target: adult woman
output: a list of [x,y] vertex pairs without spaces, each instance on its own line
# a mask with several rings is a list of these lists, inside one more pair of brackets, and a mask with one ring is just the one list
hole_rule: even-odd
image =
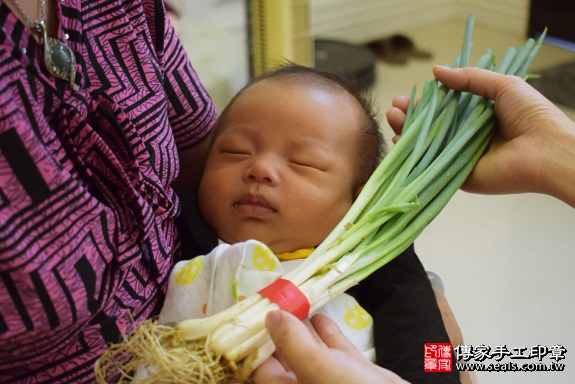
[[[140,321],[156,314],[165,294],[165,282],[179,248],[174,218],[179,214],[179,201],[171,185],[179,173],[192,187],[202,167],[202,140],[210,131],[216,116],[213,106],[189,62],[166,15],[162,2],[149,0],[95,2],[42,0],[36,1],[10,0],[0,3],[0,153],[0,265],[2,277],[0,292],[0,370],[3,381],[92,382],[94,362],[111,342],[116,342]],[[178,162],[178,151],[181,155],[182,167]]]
[[[168,273],[181,253],[176,222],[181,203],[173,188],[194,193],[203,165],[208,136],[216,116],[210,99],[193,70],[170,23],[161,0],[113,0],[99,3],[76,0],[0,1],[0,205],[0,372],[6,381],[93,382],[92,365],[110,343],[117,342],[143,320],[156,315],[164,298]],[[435,320],[439,313],[429,282],[414,253],[401,259],[416,265],[412,276],[426,294]],[[439,316],[438,327],[447,338]],[[407,316],[423,322],[424,317]]]

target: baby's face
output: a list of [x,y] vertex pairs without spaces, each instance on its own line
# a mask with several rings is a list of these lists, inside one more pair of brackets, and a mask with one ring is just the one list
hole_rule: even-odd
[[302,84],[295,85],[276,79],[267,79],[253,85],[236,99],[210,151],[199,191],[199,205],[204,216],[224,242],[231,243],[254,239],[264,242],[275,254],[318,245],[344,216],[354,200],[353,184],[358,167],[358,151],[362,112],[358,103],[346,93]]

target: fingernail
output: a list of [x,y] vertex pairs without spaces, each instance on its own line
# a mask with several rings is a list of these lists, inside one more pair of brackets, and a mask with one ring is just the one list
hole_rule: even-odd
[[280,311],[273,311],[269,313],[268,313],[265,321],[266,327],[270,333],[274,331],[277,327],[280,321],[281,314]]

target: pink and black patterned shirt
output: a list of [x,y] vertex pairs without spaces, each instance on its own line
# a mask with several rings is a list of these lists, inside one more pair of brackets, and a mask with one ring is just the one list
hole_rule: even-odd
[[41,51],[23,23],[0,1],[0,382],[80,383],[93,381],[93,363],[111,342],[117,342],[123,333],[129,333],[137,322],[157,314],[179,243],[173,218],[179,214],[179,201],[170,185],[180,170],[176,152],[190,146],[208,133],[215,121],[215,111],[168,20],[161,0],[57,0],[60,39],[65,39],[75,55],[79,90],[74,92],[66,81],[49,76],[42,64]]

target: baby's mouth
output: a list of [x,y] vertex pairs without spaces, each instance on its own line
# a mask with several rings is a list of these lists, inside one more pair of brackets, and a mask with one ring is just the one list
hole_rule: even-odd
[[275,210],[264,197],[256,195],[247,195],[233,203],[234,209],[244,215],[251,216],[259,216],[268,215],[276,212],[276,208]]

